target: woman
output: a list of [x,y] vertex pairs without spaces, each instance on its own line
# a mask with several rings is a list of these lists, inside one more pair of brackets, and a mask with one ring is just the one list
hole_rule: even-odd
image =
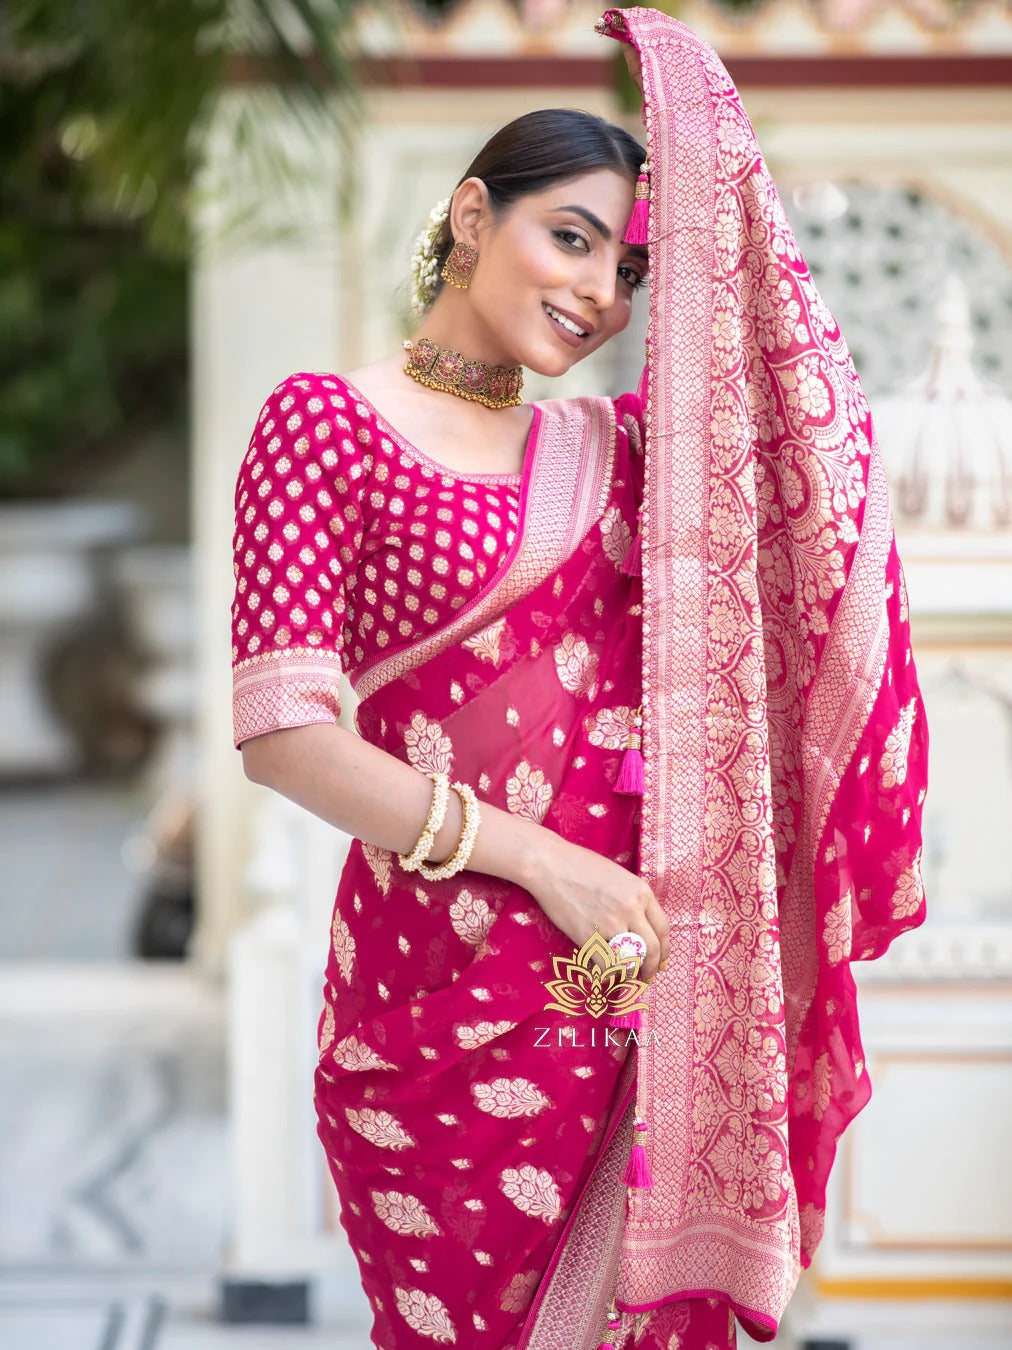
[[[642,148],[618,127],[561,109],[517,119],[479,151],[415,261],[422,320],[408,350],[344,375],[295,374],[267,399],[240,472],[236,495],[235,734],[247,773],[356,837],[337,890],[315,1086],[320,1131],[375,1320],[372,1342],[389,1350],[440,1343],[499,1350],[733,1346],[735,1319],[767,1341],[820,1237],[826,1180],[839,1134],[868,1098],[849,959],[875,956],[925,915],[918,867],[927,734],[910,651],[905,597],[871,420],[844,342],[810,280],[731,82],[715,54],[682,24],[643,9],[607,12],[600,30],[623,41],[642,80],[650,169],[647,197]],[[637,395],[521,403],[521,367],[556,375],[624,329],[650,260],[649,360]],[[646,990],[643,1020],[565,1001],[590,976],[564,964],[593,936],[615,943],[612,994],[638,972]],[[342,668],[359,693],[358,738],[336,725]]]

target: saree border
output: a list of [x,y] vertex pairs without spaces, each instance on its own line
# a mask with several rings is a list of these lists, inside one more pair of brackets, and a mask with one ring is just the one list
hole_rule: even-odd
[[881,685],[888,654],[889,628],[887,612],[881,601],[892,538],[892,515],[885,472],[875,436],[869,462],[863,522],[850,571],[806,705],[805,732],[801,746],[804,813],[785,888],[782,910],[786,920],[781,930],[784,988],[801,988],[802,994],[789,1007],[786,1042],[788,1074],[792,1072],[799,1036],[815,991],[819,966],[815,914],[815,896],[810,882],[815,870],[817,852],[841,779],[855,752]]
[[[672,90],[671,103],[647,105],[648,157],[652,165],[649,240],[665,242],[650,259],[654,272],[648,333],[644,506],[643,733],[645,780],[641,822],[641,873],[654,890],[670,923],[668,977],[652,984],[639,1065],[639,1110],[652,1125],[654,1157],[663,1140],[665,1167],[654,1167],[653,1189],[630,1191],[617,1300],[636,1306],[653,1304],[662,1293],[672,1297],[669,1263],[674,1253],[688,1290],[693,1262],[684,1251],[688,1234],[682,1222],[692,1156],[694,1010],[698,921],[705,854],[708,547],[709,484],[711,459],[712,294],[714,267],[715,130],[711,97],[694,35],[671,42],[670,19],[651,20],[638,10],[635,37],[646,87]],[[711,1283],[722,1266],[710,1238],[701,1244]],[[661,1099],[657,1095],[658,1053],[666,1055]],[[658,126],[659,117],[674,112],[667,122],[674,144]],[[678,75],[668,83],[663,62],[674,63]],[[654,1026],[664,1028],[663,1045],[648,1036]],[[662,633],[654,627],[658,615],[665,616]]]
[[615,456],[617,421],[613,400],[599,395],[547,400],[534,405],[537,425],[525,464],[517,533],[501,567],[478,593],[442,628],[433,630],[416,643],[380,658],[349,677],[356,693],[362,701],[394,679],[400,678],[458,641],[476,631],[531,592],[572,555],[579,542],[604,511],[610,489]]
[[546,1274],[544,1290],[535,1295],[517,1345],[517,1350],[595,1350],[600,1342],[600,1328],[618,1274],[625,1218],[625,1193],[622,1177],[633,1139],[636,1057],[629,1052],[622,1068],[616,1090],[613,1119],[596,1161],[559,1240]]
[[[648,155],[653,166],[648,238],[668,245],[653,260],[645,381],[640,387],[645,427],[644,491],[641,522],[643,599],[642,696],[644,770],[639,871],[658,895],[670,923],[670,962],[666,980],[651,982],[637,1052],[638,1102],[652,1105],[656,1078],[654,1024],[664,1026],[670,1068],[665,1078],[665,1114],[672,1120],[692,1119],[692,1055],[676,1048],[692,1045],[695,936],[703,856],[703,811],[688,816],[686,802],[703,802],[706,690],[707,489],[710,457],[710,339],[715,171],[711,101],[698,57],[680,42],[673,161],[668,165],[650,107],[646,108]],[[679,1215],[690,1158],[684,1145],[676,1162],[648,1191],[627,1190],[618,1172],[614,1212],[625,1213],[624,1223],[611,1222],[599,1187],[592,1192],[607,1216],[597,1221],[589,1214],[574,1226],[537,1310],[534,1333],[521,1350],[597,1350],[609,1279],[625,1302],[647,1301],[627,1296],[630,1271],[639,1292],[643,1281],[662,1278],[670,1252],[650,1211]],[[635,37],[643,67],[652,67],[658,86],[661,48],[650,45],[651,21],[640,18]],[[566,1282],[585,1271],[582,1295],[598,1320],[582,1317]],[[657,299],[677,276],[680,302],[671,315],[661,315]],[[670,38],[670,20],[665,17],[658,33],[666,51]],[[652,617],[664,614],[664,630],[658,643]],[[664,726],[669,750],[661,752],[657,727]],[[634,1250],[636,1224],[646,1251]],[[658,406],[668,411],[664,425],[654,414]]]

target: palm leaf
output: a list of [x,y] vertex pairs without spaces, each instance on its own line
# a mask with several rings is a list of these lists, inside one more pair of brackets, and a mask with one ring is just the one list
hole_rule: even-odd
[[[192,186],[204,163],[207,133],[219,98],[229,86],[237,37],[250,40],[264,76],[271,80],[290,112],[319,130],[322,123],[346,150],[358,118],[359,105],[352,54],[346,37],[353,0],[249,0],[244,11],[235,11],[228,0],[37,0],[8,0],[0,33],[0,67],[24,91],[47,92],[47,113],[55,135],[72,138],[83,124],[95,127],[95,137],[88,151],[90,187],[96,199],[104,198],[113,213],[136,214],[154,246],[183,256],[188,251]],[[278,159],[274,166],[282,181],[288,165]],[[263,186],[267,193],[277,186],[272,180]]]
[[[0,0],[0,478],[0,495],[56,492],[88,466],[129,449],[154,428],[168,428],[185,445],[187,264],[192,250],[194,213],[205,193],[210,133],[216,137],[214,158],[235,176],[220,200],[232,202],[235,181],[243,187],[225,221],[224,239],[265,238],[264,203],[298,191],[304,169],[287,154],[285,137],[271,132],[280,115],[298,119],[314,133],[348,149],[357,122],[358,104],[348,22],[353,0],[140,0],[138,0]],[[221,117],[234,85],[237,54],[252,52],[256,87],[236,102],[246,105],[242,116]],[[280,217],[265,227],[275,234],[286,226]]]

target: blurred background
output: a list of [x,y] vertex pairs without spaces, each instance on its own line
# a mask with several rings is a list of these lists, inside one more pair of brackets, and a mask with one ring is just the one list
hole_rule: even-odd
[[[315,1134],[311,1079],[330,910],[347,839],[245,778],[231,741],[229,624],[234,481],[261,403],[280,378],[297,369],[344,370],[394,350],[410,329],[407,264],[414,236],[491,130],[532,107],[571,105],[599,112],[641,133],[637,100],[618,53],[592,31],[601,9],[582,0],[392,0],[379,6],[346,0],[0,0],[0,1346],[5,1350],[210,1350],[214,1347],[366,1347],[369,1321]],[[835,1171],[825,1240],[776,1342],[787,1347],[936,1350],[1012,1345],[1012,500],[1012,6],[997,0],[691,0],[667,7],[718,49],[741,93],[813,277],[842,328],[870,400],[889,474],[933,749],[923,860],[930,918],[880,962],[856,966],[873,1098],[844,1139]],[[643,323],[551,385],[529,378],[530,397],[632,388],[641,367]]]

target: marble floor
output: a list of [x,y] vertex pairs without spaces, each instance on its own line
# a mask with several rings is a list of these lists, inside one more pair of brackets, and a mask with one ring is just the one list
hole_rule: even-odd
[[317,1326],[229,1327],[220,1322],[218,1278],[228,1234],[226,1075],[223,989],[180,965],[132,960],[131,939],[143,883],[127,862],[150,805],[141,781],[132,783],[37,785],[0,788],[0,1350],[336,1350],[366,1350],[370,1321],[361,1290],[346,1272],[337,1274],[325,1316]]
[[315,1327],[239,1327],[220,1323],[218,1277],[228,1237],[227,1154],[223,997],[220,988],[177,965],[116,962],[86,964],[7,962],[0,976],[0,1350],[299,1350],[365,1350],[370,1322],[363,1295],[349,1271],[336,1272],[325,1318]]
[[8,1290],[0,1292],[0,1350],[369,1350],[367,1326],[355,1316],[329,1321],[326,1326],[224,1326],[217,1318],[213,1289],[186,1291],[166,1281],[145,1294],[98,1282],[84,1287]]

